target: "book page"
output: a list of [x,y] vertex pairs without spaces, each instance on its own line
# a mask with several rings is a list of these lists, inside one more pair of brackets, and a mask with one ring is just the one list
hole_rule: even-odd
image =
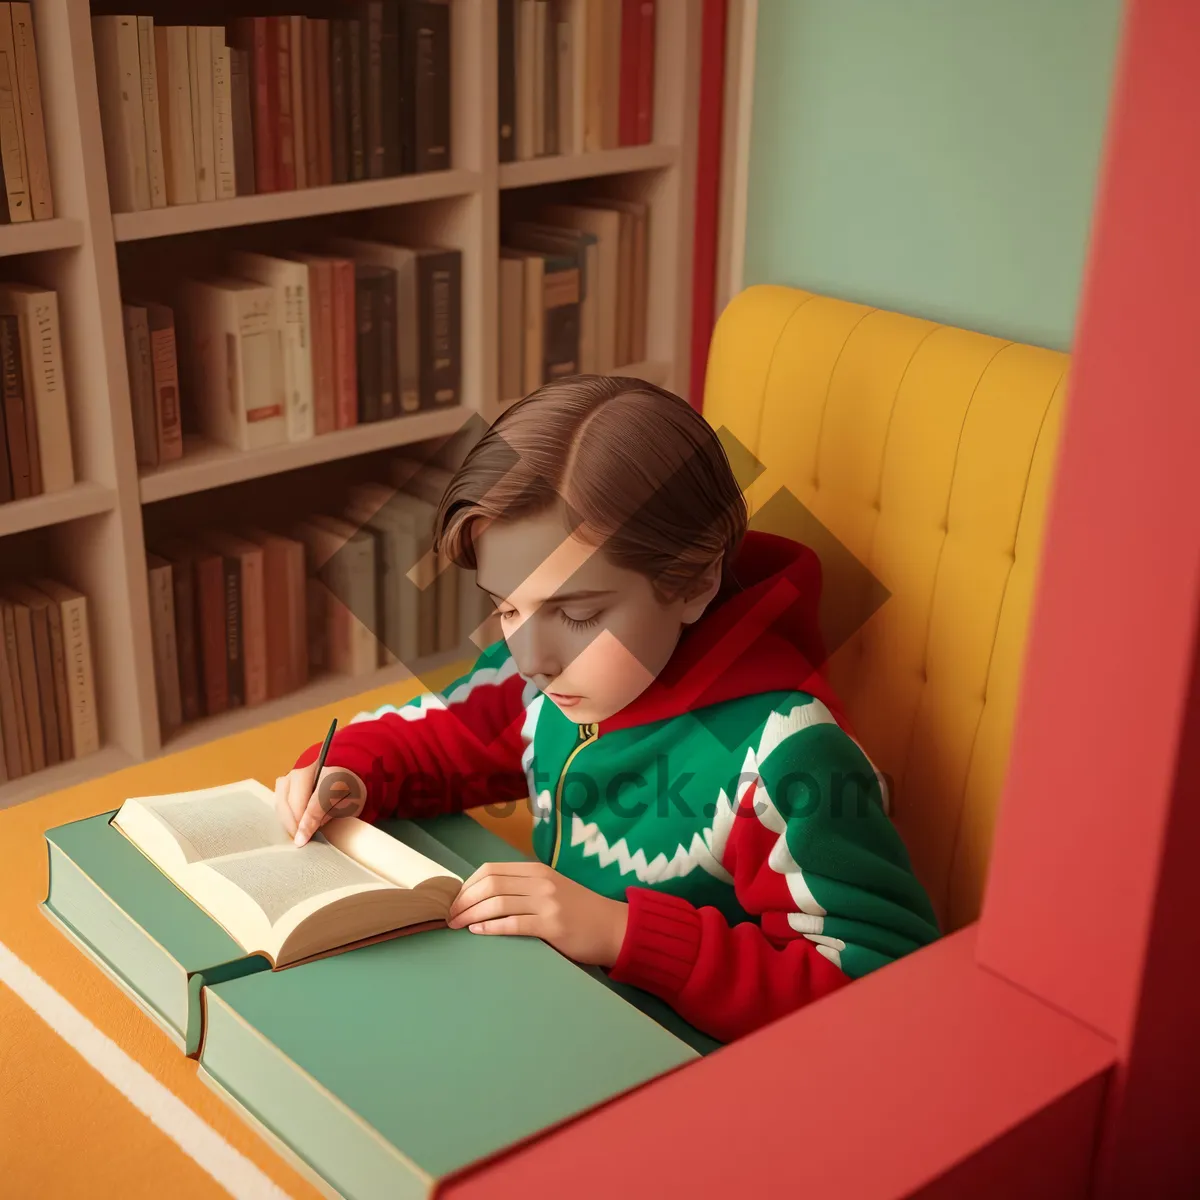
[[188,863],[275,846],[293,846],[277,815],[258,795],[247,789],[231,789],[217,794],[201,794],[191,798],[153,802],[143,801],[143,807],[167,826],[182,850]]
[[301,903],[346,887],[383,886],[386,882],[326,842],[314,839],[300,849],[290,844],[285,848],[207,862],[206,866],[234,884],[256,904],[273,925],[287,912]]

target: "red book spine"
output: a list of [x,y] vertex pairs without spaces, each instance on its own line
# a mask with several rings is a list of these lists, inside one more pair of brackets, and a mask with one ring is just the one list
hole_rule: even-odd
[[637,74],[637,97],[634,144],[650,144],[653,140],[655,61],[656,0],[640,0],[638,22]]
[[275,98],[273,62],[273,40],[269,35],[269,20],[263,17],[253,17],[253,56],[255,171],[255,183],[257,192],[271,192],[277,190],[274,161]]
[[291,73],[293,62],[290,45],[290,18],[286,16],[270,17],[275,40],[275,74],[272,80],[275,86],[278,136],[276,146],[276,177],[278,190],[294,190],[296,186],[294,120],[292,109],[292,96]]
[[[624,146],[636,144],[637,134],[640,28],[640,0],[621,0],[620,68],[619,75],[618,144]],[[610,21],[613,15],[611,11],[607,14]]]
[[355,278],[353,261],[346,259],[335,261],[333,272],[334,278],[334,334],[337,380],[337,428],[347,428],[358,424],[356,340]]

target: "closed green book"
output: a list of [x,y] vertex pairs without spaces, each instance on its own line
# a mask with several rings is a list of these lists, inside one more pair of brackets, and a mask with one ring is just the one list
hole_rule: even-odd
[[425,1198],[444,1177],[697,1058],[691,1048],[544,943],[535,939],[478,936],[464,929],[433,929],[285,969],[206,987],[206,1032],[200,1056],[200,1075],[285,1151],[347,1200]]
[[106,972],[190,1057],[198,1052],[201,1035],[200,991],[204,984],[270,969],[271,963],[260,955],[251,956],[118,831],[109,825],[116,810],[70,823],[48,831],[49,888],[40,910]]

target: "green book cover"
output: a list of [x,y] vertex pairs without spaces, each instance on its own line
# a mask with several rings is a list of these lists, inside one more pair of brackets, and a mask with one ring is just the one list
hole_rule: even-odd
[[206,1032],[200,1056],[201,1075],[348,1200],[428,1196],[444,1177],[697,1058],[690,1047],[538,939],[476,936],[465,930],[433,929],[268,974],[252,975],[206,988]]
[[268,959],[250,955],[119,832],[109,824],[116,810],[48,829],[49,884],[47,898],[40,906],[42,912],[150,1015],[189,1056],[198,1052],[201,1033],[200,990],[204,984],[271,968]]

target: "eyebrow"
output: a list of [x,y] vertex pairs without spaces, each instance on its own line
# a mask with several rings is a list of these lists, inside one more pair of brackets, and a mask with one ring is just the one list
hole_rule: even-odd
[[[579,590],[567,593],[557,593],[548,598],[544,603],[557,602],[565,602],[613,594],[613,589],[592,589],[588,590]],[[495,600],[505,599],[477,581],[477,586]]]

